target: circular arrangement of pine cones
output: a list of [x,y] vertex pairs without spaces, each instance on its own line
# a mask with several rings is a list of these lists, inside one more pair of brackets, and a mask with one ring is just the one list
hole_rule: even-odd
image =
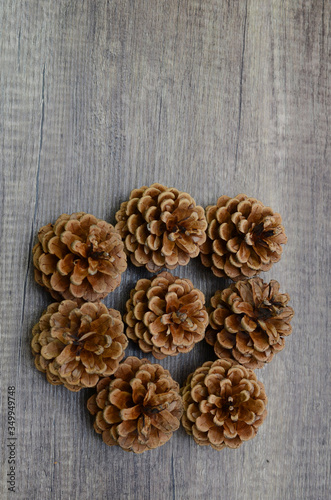
[[[116,214],[116,226],[85,212],[60,215],[54,224],[50,223],[40,228],[33,254],[36,281],[47,290],[56,301],[48,306],[33,329],[31,346],[36,368],[45,373],[48,382],[76,392],[84,388],[95,388],[95,393],[88,399],[88,409],[94,417],[94,428],[106,444],[139,454],[165,444],[182,423],[185,430],[200,445],[208,445],[217,450],[238,447],[255,436],[267,413],[267,399],[264,386],[256,377],[254,370],[270,362],[275,354],[284,348],[285,338],[292,333],[291,321],[295,311],[288,305],[290,295],[280,292],[280,284],[275,279],[266,284],[257,274],[268,269],[281,258],[282,247],[287,241],[280,215],[254,198],[241,194],[233,198],[222,196],[205,210],[187,193],[155,183],[132,191],[128,201],[123,202]],[[152,354],[157,360],[190,352],[204,338],[214,349],[217,361],[207,361],[188,376],[182,388],[161,365],[133,356],[123,359],[130,339],[137,343],[142,352]],[[209,310],[205,306],[205,296],[189,279],[174,276],[168,271],[184,265],[200,254],[203,265],[210,268],[215,275],[232,279],[233,283],[212,295]],[[144,266],[154,276],[138,280],[130,292],[123,320],[119,311],[108,308],[100,301],[119,286],[122,273],[127,269],[127,255],[134,266]]]

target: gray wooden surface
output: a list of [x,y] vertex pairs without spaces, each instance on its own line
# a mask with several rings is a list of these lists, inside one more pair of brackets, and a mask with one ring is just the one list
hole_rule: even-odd
[[[330,92],[331,8],[329,0],[1,0],[0,5],[0,65],[1,235],[0,286],[1,300],[1,499],[67,500],[71,499],[158,500],[257,500],[330,499],[330,377],[329,373],[330,327],[328,323],[330,287]],[[157,181],[189,192],[202,206],[212,203],[222,194],[235,195],[243,191],[282,213],[288,239],[282,258],[263,279],[278,279],[282,291],[290,293],[295,312],[294,331],[280,355],[256,374],[265,384],[269,400],[267,418],[256,438],[236,450],[215,451],[208,447],[198,447],[181,428],[165,446],[138,456],[104,445],[94,430],[85,404],[91,391],[75,393],[48,384],[44,376],[35,370],[29,344],[31,329],[51,298],[34,283],[31,253],[38,229],[64,212],[87,211],[112,222],[121,201],[127,200],[131,189]],[[161,362],[181,384],[189,372],[213,356],[210,346],[198,345],[191,353]],[[7,386],[16,386],[16,422],[15,471],[16,493],[8,492],[7,475],[9,468]],[[188,277],[209,297],[224,284],[194,260],[175,274]],[[130,266],[119,288],[104,302],[122,311],[131,285],[148,273]],[[132,344],[126,353],[143,356]]]

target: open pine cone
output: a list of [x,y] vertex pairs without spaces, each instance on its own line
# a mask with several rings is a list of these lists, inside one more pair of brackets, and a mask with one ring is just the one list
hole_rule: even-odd
[[204,305],[205,301],[204,294],[199,290],[195,288],[190,280],[176,277],[167,272],[163,272],[151,279],[142,279],[138,281],[135,287],[131,292],[130,297],[126,304],[127,312],[124,316],[124,320],[128,327],[126,331],[128,337],[138,343],[140,347],[145,353],[152,352],[155,358],[162,359],[167,356],[174,356],[180,353],[186,353],[192,350],[196,343],[203,339],[208,322],[208,314]]
[[127,265],[123,242],[115,229],[112,225],[89,214],[81,212],[70,215],[62,214],[54,224],[49,224],[41,228],[38,234],[39,242],[33,247],[33,260],[35,267],[35,278],[38,283],[46,288],[56,300],[66,299],[81,298],[87,301],[94,301],[104,298],[120,284],[122,274],[126,269]]
[[144,186],[131,192],[129,201],[123,202],[116,216],[117,223],[115,227],[121,235],[124,241],[126,250],[135,266],[145,266],[151,272],[155,272],[164,267],[173,269],[180,265],[185,265],[189,262],[190,258],[197,257],[200,251],[200,246],[205,242],[207,223],[205,217],[204,210],[201,206],[197,206],[194,200],[189,194],[181,192],[174,188],[168,188],[160,184],[154,183],[150,187]]
[[113,309],[108,309],[104,304],[87,302],[80,305],[76,302],[71,300],[65,300],[60,303],[54,303],[49,306],[33,329],[32,350],[35,357],[35,364],[38,370],[46,373],[47,380],[54,385],[63,385],[71,391],[78,391],[82,388],[95,386],[100,379],[114,373],[124,356],[124,351],[128,343],[120,313]]
[[184,409],[182,424],[188,434],[192,435],[198,445],[209,445],[219,451],[225,447],[238,448],[242,443],[255,437],[259,426],[263,423],[267,413],[266,407],[267,401],[264,386],[256,377],[255,373],[232,360],[226,359],[219,359],[214,362],[210,361],[206,362],[188,377],[181,391],[183,399]]
[[156,448],[166,443],[179,427],[182,414],[182,402],[179,392],[179,384],[172,379],[170,372],[157,364],[152,364],[146,359],[139,359],[135,357],[128,357],[121,364],[113,376],[102,379],[97,386],[97,393],[88,399],[88,408],[91,414],[95,416],[94,427],[97,433],[102,433],[102,440],[109,445],[118,445],[125,450],[137,453],[141,453],[147,450]]
[[221,277],[228,277],[235,280],[254,276],[260,272],[269,270],[274,262],[280,261],[282,250],[281,244],[285,244],[287,240],[280,215],[276,213],[269,207],[264,206],[261,202],[244,194],[240,194],[233,198],[222,196],[218,199],[217,204],[206,208],[206,216],[208,224],[207,240],[201,247],[201,260],[206,267],[210,267],[215,275]]
[[290,299],[289,295],[279,293],[279,283],[272,279],[268,285],[261,278],[256,277],[248,280],[239,281],[230,285],[230,287],[222,291],[217,291],[211,300],[212,311],[210,315],[210,327],[206,333],[206,341],[213,346],[216,354],[219,358],[231,358],[251,369],[261,368],[273,358],[274,354],[282,350],[285,344],[284,337],[290,335],[292,331],[290,322],[294,314],[293,309],[287,305]]

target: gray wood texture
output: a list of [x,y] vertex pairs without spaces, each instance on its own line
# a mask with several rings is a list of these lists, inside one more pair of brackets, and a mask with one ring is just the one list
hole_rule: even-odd
[[[0,271],[1,315],[1,499],[68,500],[149,500],[240,500],[325,500],[330,498],[330,335],[329,312],[330,278],[330,94],[331,8],[329,0],[55,0],[3,0],[0,4],[0,52],[1,250]],[[139,456],[106,446],[95,432],[85,404],[91,391],[72,393],[61,387],[52,387],[34,367],[30,347],[31,328],[52,298],[34,283],[31,253],[38,229],[65,212],[86,211],[113,222],[116,210],[133,189],[156,181],[188,192],[203,206],[214,203],[221,194],[235,195],[245,191],[281,213],[289,240],[280,262],[262,277],[280,281],[282,291],[289,293],[295,313],[293,333],[287,340],[285,349],[256,375],[264,382],[269,399],[267,418],[256,438],[235,450],[216,451],[208,447],[199,447],[181,428],[165,446]],[[8,492],[7,386],[16,386],[16,493]],[[181,384],[189,373],[214,355],[208,345],[198,345],[191,353],[161,362]],[[224,284],[194,260],[187,267],[176,269],[176,275],[188,277],[209,297]],[[130,289],[137,279],[149,273],[130,265],[119,288],[104,303],[122,311]],[[126,354],[144,355],[131,343]]]

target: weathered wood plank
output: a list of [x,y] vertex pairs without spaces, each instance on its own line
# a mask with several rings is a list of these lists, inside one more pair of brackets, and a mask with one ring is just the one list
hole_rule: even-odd
[[[128,0],[57,0],[14,0],[0,4],[1,206],[0,229],[1,350],[1,498],[44,499],[194,500],[222,498],[256,500],[325,499],[329,497],[330,449],[330,413],[328,336],[331,226],[327,208],[331,190],[329,129],[330,101],[330,4],[322,0],[248,0],[244,2],[188,0],[163,0],[132,2]],[[54,220],[62,213],[83,210],[113,222],[115,212],[133,189],[156,181],[187,191],[203,206],[214,203],[221,194],[235,195],[241,191],[256,197],[282,214],[289,240],[281,261],[264,277],[278,279],[282,290],[290,293],[296,313],[294,332],[282,353],[257,375],[267,387],[269,414],[257,437],[237,450],[217,451],[198,446],[180,429],[167,445],[139,457],[104,445],[92,428],[92,421],[86,410],[87,393],[73,394],[60,387],[51,387],[34,367],[29,342],[32,327],[51,298],[34,283],[30,252],[39,227]],[[16,495],[8,491],[7,386],[16,386],[17,421],[16,426]],[[208,345],[199,345],[190,354],[161,362],[181,384],[189,372],[214,355]],[[175,273],[190,278],[209,297],[224,285],[195,261]],[[129,266],[120,288],[104,301],[122,312],[131,286],[147,272]],[[126,354],[142,355],[132,344]]]

